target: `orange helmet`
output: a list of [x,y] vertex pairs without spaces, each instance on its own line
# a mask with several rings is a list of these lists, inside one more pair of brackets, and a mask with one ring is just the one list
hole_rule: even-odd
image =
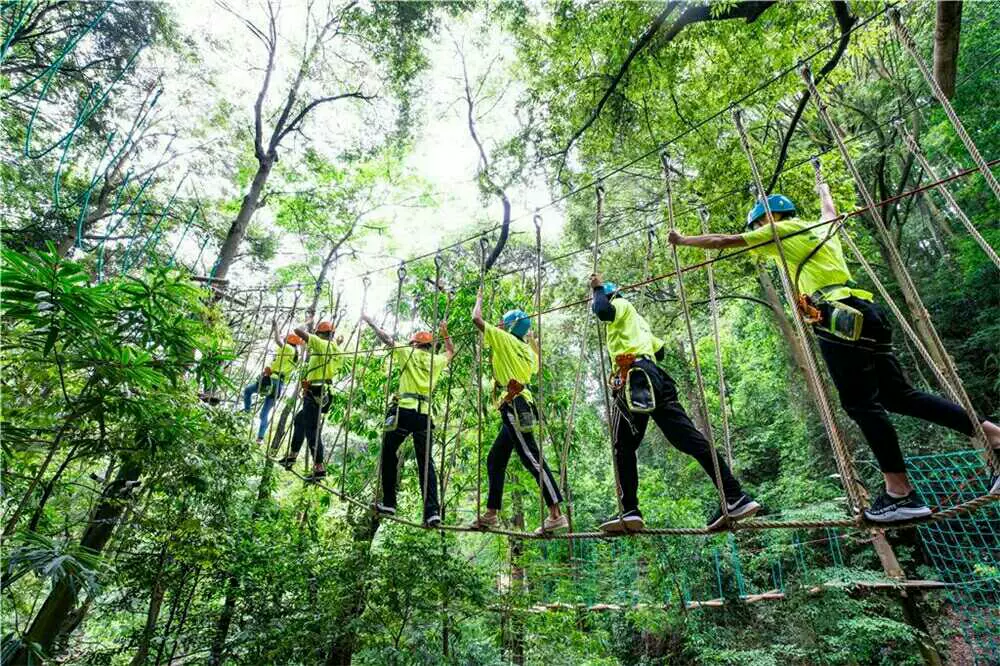
[[427,331],[417,331],[411,338],[411,342],[423,345],[424,344],[431,344],[433,341],[433,337],[431,333]]
[[290,333],[286,335],[285,342],[289,344],[297,346],[303,344],[304,340],[300,337],[294,333]]
[[333,332],[334,328],[331,322],[327,321],[321,321],[316,327],[315,331],[318,333],[324,333]]

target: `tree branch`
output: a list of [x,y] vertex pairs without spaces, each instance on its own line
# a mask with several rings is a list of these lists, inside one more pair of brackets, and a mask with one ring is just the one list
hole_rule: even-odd
[[[836,50],[816,75],[815,80],[817,84],[834,69],[840,61],[846,50],[849,43],[851,31],[858,20],[852,13],[844,0],[834,0],[832,3],[841,33],[840,39]],[[781,173],[786,160],[792,137],[810,99],[810,94],[807,89],[800,98],[782,142],[775,168],[766,188],[766,193],[770,193],[774,188]]]

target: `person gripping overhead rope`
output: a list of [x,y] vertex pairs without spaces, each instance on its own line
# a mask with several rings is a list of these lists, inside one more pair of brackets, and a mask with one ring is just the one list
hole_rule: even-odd
[[[615,283],[604,281],[600,274],[594,273],[589,280],[593,295],[592,309],[599,319],[607,323],[607,349],[614,367],[610,381],[613,392],[612,423],[613,447],[618,471],[623,514],[601,524],[600,529],[608,533],[643,529],[645,523],[638,505],[638,476],[637,453],[651,416],[669,442],[677,449],[695,458],[715,484],[715,469],[709,444],[704,436],[694,425],[679,401],[675,382],[653,359],[663,359],[663,342],[654,336],[647,321],[628,300],[623,297]],[[721,508],[708,520],[708,528],[713,529],[722,527],[727,512],[730,519],[747,518],[759,511],[760,505],[743,490],[721,456],[716,455],[727,505],[725,513]]]
[[366,315],[362,315],[361,320],[369,325],[382,342],[392,348],[393,365],[400,370],[399,391],[390,403],[388,412],[385,417],[380,461],[382,498],[374,507],[378,513],[392,515],[396,514],[398,450],[408,436],[412,435],[420,485],[424,500],[423,519],[425,526],[434,527],[441,523],[438,495],[438,483],[432,455],[427,446],[433,441],[427,430],[433,431],[433,407],[431,400],[434,387],[456,353],[445,322],[440,324],[440,334],[445,346],[445,354],[434,353],[434,337],[430,331],[419,331],[412,336],[407,347],[395,347],[395,340]]
[[491,447],[487,458],[488,490],[487,509],[470,527],[478,529],[493,527],[499,523],[498,513],[501,508],[506,470],[512,452],[516,451],[522,463],[540,485],[549,512],[538,531],[542,533],[568,528],[568,520],[559,507],[563,500],[558,485],[547,464],[540,460],[539,449],[533,433],[539,415],[531,392],[527,386],[532,376],[538,372],[538,354],[533,340],[528,337],[531,325],[530,317],[523,310],[512,310],[504,314],[500,328],[485,322],[482,315],[482,291],[480,287],[472,314],[473,323],[483,334],[483,344],[492,350],[492,367],[494,380],[498,388],[503,392],[497,404],[501,420],[501,428]]
[[317,324],[313,333],[307,332],[313,321],[314,314],[310,311],[303,326],[295,328],[295,334],[305,341],[309,357],[302,384],[303,396],[302,407],[295,417],[289,454],[279,462],[288,470],[294,464],[304,440],[308,441],[314,464],[310,480],[317,480],[326,476],[324,452],[320,431],[322,416],[328,412],[331,405],[332,382],[344,365],[341,346],[342,338],[336,337],[334,325],[328,321],[322,321]]
[[[896,431],[889,418],[888,411],[913,416],[971,436],[975,427],[971,417],[960,405],[938,396],[918,391],[909,383],[892,349],[892,326],[883,308],[874,302],[873,294],[854,285],[837,234],[840,222],[830,190],[817,171],[816,187],[825,224],[809,229],[811,225],[794,216],[797,209],[785,196],[773,195],[767,198],[780,242],[799,295],[797,306],[816,334],[820,350],[837,389],[843,409],[857,423],[877,459],[886,487],[865,512],[867,520],[882,523],[905,521],[927,517],[933,512],[916,493],[908,478]],[[668,239],[672,244],[714,249],[748,246],[753,255],[774,260],[780,256],[763,202],[757,202],[747,215],[748,231],[741,234],[711,234],[687,237],[672,231]],[[982,426],[994,451],[1000,451],[1000,427],[983,419]],[[1000,475],[990,479],[990,493],[1000,494]]]
[[258,392],[265,397],[261,408],[260,422],[257,434],[257,444],[261,444],[266,434],[271,410],[276,401],[280,398],[297,365],[299,358],[298,348],[304,344],[304,339],[293,333],[289,333],[282,340],[277,331],[277,322],[272,322],[272,333],[277,349],[270,365],[265,368],[260,378],[245,388],[243,394],[244,412],[250,412],[253,395]]

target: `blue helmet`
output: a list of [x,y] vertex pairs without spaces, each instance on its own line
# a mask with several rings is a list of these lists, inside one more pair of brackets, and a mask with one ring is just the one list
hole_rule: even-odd
[[[796,208],[793,202],[788,198],[780,194],[772,194],[767,197],[767,205],[773,213],[796,213]],[[746,225],[748,229],[758,220],[765,215],[765,207],[763,201],[758,201],[753,208],[748,212]]]
[[605,282],[602,287],[605,295],[609,298],[620,290],[617,284],[610,282]]
[[531,325],[531,320],[529,315],[521,309],[515,309],[509,311],[503,315],[503,319],[504,329],[520,339],[525,336],[530,329]]

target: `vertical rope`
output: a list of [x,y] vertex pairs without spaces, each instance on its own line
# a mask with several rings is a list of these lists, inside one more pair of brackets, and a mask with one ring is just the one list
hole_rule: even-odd
[[[715,350],[715,359],[718,378],[718,386],[722,428],[727,461],[731,469],[734,467],[730,424],[728,416],[728,408],[727,389],[722,355],[721,338],[719,328],[719,306],[715,281],[713,265],[709,263],[706,267],[711,317]],[[707,235],[709,231],[708,221],[709,217],[708,209],[703,205],[699,205],[698,210],[702,233]]]
[[955,131],[966,148],[995,197],[1000,201],[1000,185],[965,128],[948,99],[927,67],[917,50],[917,46],[911,34],[902,21],[898,9],[893,8],[888,11],[891,22],[899,37],[902,44],[914,61],[933,94],[949,119]]
[[[610,452],[615,482],[616,497],[618,505],[619,517],[623,517],[622,490],[615,452],[616,436],[617,427],[616,422],[612,417],[612,409],[608,386],[607,351],[604,338],[604,332],[600,320],[595,317],[595,323],[598,339],[598,355],[600,363],[600,370],[599,383],[602,389],[606,417],[608,424],[611,446]],[[597,274],[598,270],[601,237],[601,229],[604,217],[604,199],[605,193],[603,182],[598,182],[595,189],[597,199],[593,243],[592,272]],[[620,409],[616,406],[616,412]]]
[[[438,337],[438,330],[440,322],[439,309],[439,296],[441,276],[441,270],[443,258],[439,249],[434,258],[435,273],[434,282],[434,288],[432,293],[433,307],[433,323],[431,351],[429,369],[430,384],[427,405],[427,427],[425,435],[424,473],[423,478],[425,479],[422,496],[423,503],[422,508],[426,505],[426,499],[430,490],[428,477],[431,457],[431,448],[433,441],[432,434],[433,430],[432,425],[434,406],[434,392],[435,387],[434,376],[435,359],[439,342]],[[419,400],[417,407],[419,413]],[[442,498],[439,497],[439,505]]]
[[[273,404],[268,427],[267,436],[273,438],[279,410],[282,398],[289,385],[293,384],[296,380],[296,376],[298,369],[298,361],[290,372],[280,394],[276,393]],[[284,324],[283,329],[287,329],[294,320],[300,298],[302,293],[300,288],[296,288],[293,295],[293,302]],[[273,448],[273,444],[269,443],[266,450],[269,451]],[[302,354],[297,353],[298,360],[301,361]]]
[[[1000,270],[1000,257],[979,232],[965,213],[945,184],[939,184],[936,189],[949,205],[953,213],[959,220],[973,239],[980,247],[995,266]],[[913,135],[907,131],[903,124],[899,122],[898,127],[909,151],[916,160],[925,174],[933,181],[937,181],[938,177]]]
[[[729,519],[728,504],[722,480],[718,454],[715,447],[713,430],[708,413],[708,403],[697,350],[697,341],[695,336],[688,306],[677,246],[669,243],[678,289],[678,296],[691,350],[692,359],[699,396],[705,408],[705,434],[712,459],[714,479],[719,496],[723,516],[727,523]],[[661,153],[661,163],[664,181],[664,190],[667,212],[668,230],[674,231],[676,226],[670,182],[670,173],[667,153]],[[716,314],[714,308],[712,312],[714,322]]]
[[[829,114],[825,104],[818,92],[810,70],[807,64],[802,69],[802,74],[820,116],[832,134],[845,166],[849,171],[868,209],[868,214],[878,231],[892,262],[898,266],[900,275],[899,285],[912,304],[915,318],[925,323],[932,343],[940,350],[944,373],[957,394],[961,405],[966,411],[973,425],[973,442],[983,449],[985,463],[994,465],[985,434],[952,358],[948,353],[900,255],[874,201],[841,137],[840,130]],[[895,20],[905,41],[905,30],[896,16]],[[994,191],[1000,196],[1000,188]]]
[[[477,525],[482,513],[481,509],[482,471],[483,425],[483,397],[482,372],[483,332],[476,330],[476,371],[477,393],[477,472],[476,495],[476,515]],[[480,272],[479,291],[481,295],[485,282],[485,264],[489,242],[484,235],[480,240]]]
[[536,279],[534,299],[537,316],[538,376],[536,387],[536,403],[538,415],[537,432],[536,440],[539,452],[538,465],[538,482],[540,506],[540,524],[543,528],[546,515],[546,505],[544,497],[545,471],[545,462],[543,441],[544,437],[543,382],[544,367],[543,362],[542,317],[541,301],[542,279],[542,250],[541,227],[542,218],[536,209],[533,219],[535,230],[535,239]]
[[[347,405],[345,411],[343,441],[344,439],[340,489],[341,495],[345,494],[346,482],[346,474],[350,428],[350,421],[356,384],[357,361],[360,347],[360,342],[363,332],[359,325],[357,329],[350,373],[350,381]],[[363,287],[362,294],[361,313],[366,309],[368,290],[372,281],[366,275],[362,280]],[[331,455],[333,446],[331,446]]]
[[823,382],[820,377],[812,347],[809,345],[804,322],[801,315],[795,306],[796,298],[792,284],[793,280],[769,204],[759,170],[755,161],[739,109],[733,107],[733,120],[739,134],[742,147],[749,163],[756,188],[764,207],[766,217],[779,258],[781,283],[787,300],[791,305],[792,317],[798,338],[803,342],[803,355],[806,362],[806,378],[811,387],[825,431],[830,442],[847,497],[851,514],[860,520],[862,505],[860,493],[861,489],[856,485],[856,475],[846,446],[836,425]]
[[[386,416],[391,402],[391,385],[395,352],[394,348],[399,326],[399,311],[401,304],[401,298],[403,286],[407,273],[405,264],[401,262],[397,270],[397,290],[393,308],[393,317],[392,340],[388,354],[384,397],[382,414]],[[385,433],[383,432],[381,436],[378,456],[376,462],[374,504],[379,501],[381,490],[381,459]]]
[[[445,471],[446,467],[446,452],[449,439],[449,432],[451,411],[452,393],[451,373],[449,369],[448,377],[444,380],[447,384],[444,417],[442,423],[442,431],[440,453],[440,464],[438,476],[439,480],[439,505],[440,517],[443,524],[445,516],[445,497],[448,476]],[[442,321],[447,325],[452,306],[453,291],[448,290],[446,294],[446,303]],[[457,432],[461,433],[461,423]]]

